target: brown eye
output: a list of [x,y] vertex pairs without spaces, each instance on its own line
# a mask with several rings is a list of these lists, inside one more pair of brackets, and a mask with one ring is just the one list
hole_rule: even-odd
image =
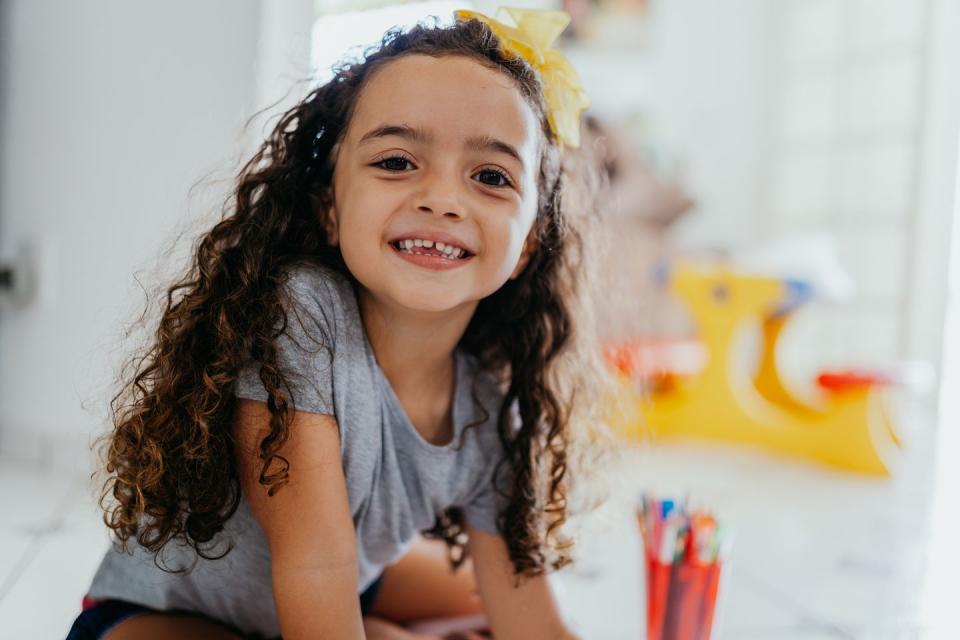
[[503,187],[510,186],[512,184],[506,174],[501,171],[494,169],[483,169],[475,175],[486,175],[487,178],[492,179],[492,182],[481,179],[480,181],[489,186],[498,187]]
[[409,160],[402,156],[392,156],[380,160],[374,163],[373,165],[389,171],[403,171],[406,164],[411,164]]

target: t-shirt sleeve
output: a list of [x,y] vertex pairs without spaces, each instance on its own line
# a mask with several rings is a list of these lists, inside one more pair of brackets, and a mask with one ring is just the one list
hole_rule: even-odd
[[464,515],[468,524],[477,529],[487,533],[496,534],[500,533],[497,523],[498,514],[508,505],[510,495],[513,489],[513,475],[508,463],[505,463],[498,477],[498,487],[506,493],[506,497],[502,496],[494,489],[492,481],[496,465],[496,460],[484,471],[480,484],[472,497],[463,507]]
[[[287,381],[288,388],[281,385],[282,391],[289,392],[288,403],[294,410],[334,415],[333,386],[333,359],[335,319],[334,312],[337,302],[335,285],[313,275],[294,272],[280,290],[280,299],[287,316],[286,327],[276,339],[276,361]],[[259,376],[261,363],[251,358],[241,369],[235,382],[234,390],[235,396],[267,402],[268,394]]]
[[[500,442],[497,437],[490,445],[496,452],[483,471],[481,480],[470,499],[466,503],[463,508],[464,515],[469,525],[486,533],[501,534],[497,524],[498,515],[509,503],[513,490],[515,475],[509,462],[504,463],[497,476],[498,492],[493,485],[493,477],[499,462],[505,454]],[[521,425],[517,403],[515,399],[510,408],[513,435],[515,436]],[[500,395],[494,394],[495,399],[491,406],[501,401]]]

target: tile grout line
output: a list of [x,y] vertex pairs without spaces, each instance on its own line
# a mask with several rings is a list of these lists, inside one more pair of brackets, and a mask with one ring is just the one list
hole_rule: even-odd
[[2,583],[0,583],[0,604],[12,590],[14,586],[26,570],[37,555],[45,540],[44,532],[36,535]]
[[54,518],[49,519],[47,525],[34,534],[33,538],[28,546],[9,573],[0,584],[0,602],[1,604],[33,561],[49,538],[51,534],[61,529],[63,525],[63,515],[75,493],[75,486],[67,479],[67,487],[59,500],[54,510]]
[[808,607],[797,601],[787,593],[755,576],[752,572],[741,570],[737,572],[746,577],[748,581],[768,592],[772,596],[774,601],[778,601],[782,604],[799,612],[804,618],[816,622],[845,640],[856,640],[855,634],[844,626],[823,618],[819,614],[811,613]]

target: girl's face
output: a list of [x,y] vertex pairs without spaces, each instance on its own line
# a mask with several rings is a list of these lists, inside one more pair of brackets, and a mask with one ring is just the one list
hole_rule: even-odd
[[[535,244],[533,226],[537,210],[538,147],[542,134],[536,117],[509,77],[462,56],[432,57],[413,53],[386,64],[368,79],[335,157],[330,235],[356,279],[379,301],[419,311],[447,311],[490,295],[522,270]],[[466,258],[452,259],[404,254],[395,246],[398,240],[437,239],[437,234],[468,253]],[[414,246],[413,251],[432,252],[430,248]]]

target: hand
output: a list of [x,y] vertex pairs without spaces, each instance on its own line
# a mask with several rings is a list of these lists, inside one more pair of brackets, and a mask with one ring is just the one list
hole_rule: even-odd
[[364,616],[363,621],[366,640],[490,640],[491,635],[474,632],[455,632],[442,637],[437,635],[415,633],[387,620],[373,616]]

